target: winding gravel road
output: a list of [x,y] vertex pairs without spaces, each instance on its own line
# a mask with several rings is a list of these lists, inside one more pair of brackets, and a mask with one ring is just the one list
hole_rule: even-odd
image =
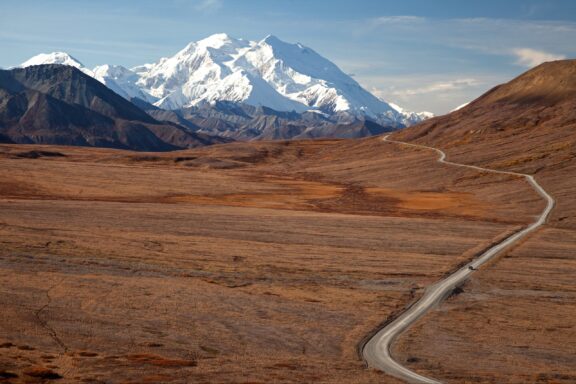
[[419,384],[441,384],[440,381],[425,377],[410,370],[395,361],[391,355],[391,345],[397,337],[426,313],[450,295],[456,287],[463,283],[474,271],[506,248],[523,238],[543,225],[546,221],[555,204],[555,200],[540,186],[533,176],[526,174],[488,169],[480,167],[456,163],[446,160],[446,155],[443,151],[432,147],[390,140],[385,136],[382,140],[392,143],[435,151],[440,155],[438,161],[449,165],[474,169],[479,171],[517,176],[525,178],[528,182],[547,202],[546,207],[536,221],[528,226],[503,240],[487,250],[477,258],[444,279],[437,282],[426,288],[423,296],[413,305],[393,321],[377,332],[363,347],[362,354],[368,366],[382,371],[410,383]]

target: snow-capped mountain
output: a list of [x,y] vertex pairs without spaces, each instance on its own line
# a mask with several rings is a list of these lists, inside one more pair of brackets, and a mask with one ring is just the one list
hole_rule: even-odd
[[146,92],[139,88],[136,84],[140,77],[134,72],[120,65],[110,65],[106,64],[94,68],[93,73],[93,77],[121,96],[129,100],[133,98],[138,98],[153,103],[158,99],[152,97]]
[[453,112],[455,112],[465,107],[471,103],[469,102],[465,102],[467,103],[464,103],[451,110],[450,113]]
[[71,66],[79,69],[88,75],[93,76],[93,71],[87,68],[79,61],[65,52],[53,52],[51,53],[42,53],[37,55],[22,63],[19,67],[23,68],[35,65],[50,64],[55,64]]
[[311,49],[300,44],[290,44],[270,35],[260,41],[250,41],[231,37],[225,34],[215,34],[205,39],[191,43],[172,57],[160,59],[157,63],[141,65],[130,70],[121,66],[102,65],[91,70],[85,68],[79,61],[63,53],[37,55],[20,66],[24,67],[37,64],[62,64],[75,66],[94,77],[125,98],[137,97],[164,109],[177,109],[224,101],[269,107],[275,110],[303,112],[309,110],[318,111],[322,113],[373,119],[381,124],[398,127],[411,125],[429,117],[429,113],[413,113],[379,99],[363,88],[350,76],[341,71],[337,66]]
[[410,126],[427,119],[431,118],[435,116],[433,113],[424,111],[425,112],[410,112],[405,110],[401,107],[395,104],[390,102],[389,105],[399,113],[403,116],[403,122],[405,126]]

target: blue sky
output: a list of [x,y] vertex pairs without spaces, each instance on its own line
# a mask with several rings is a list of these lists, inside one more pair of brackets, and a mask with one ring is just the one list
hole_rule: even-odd
[[299,42],[312,48],[334,62],[369,90],[381,97],[411,110],[429,110],[436,113],[443,113],[478,96],[495,85],[508,80],[542,61],[576,57],[576,0],[394,0],[315,0],[136,0],[130,1],[114,0],[85,1],[75,0],[1,0],[0,5],[0,67],[15,66],[38,53],[58,50],[68,52],[89,67],[105,63],[132,66],[172,55],[191,41],[200,39],[214,33],[225,32],[235,37],[258,40],[271,33],[288,42]]

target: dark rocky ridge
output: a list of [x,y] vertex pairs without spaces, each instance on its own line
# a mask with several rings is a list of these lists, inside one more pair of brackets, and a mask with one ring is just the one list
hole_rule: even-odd
[[194,131],[212,135],[216,135],[244,141],[261,140],[278,140],[332,138],[358,138],[376,135],[397,130],[401,126],[391,126],[385,127],[368,119],[363,119],[345,112],[332,115],[327,115],[315,112],[306,112],[302,113],[277,111],[267,107],[261,106],[257,107],[245,104],[221,101],[215,103],[169,111],[158,108],[139,99],[133,99],[132,102],[139,106],[156,119],[162,121],[168,121],[185,126]]
[[189,148],[230,141],[229,140],[194,132],[188,128],[174,123],[159,122],[136,106],[115,93],[99,82],[73,67],[57,65],[41,65],[0,72],[0,142],[48,144],[107,147],[147,151],[162,151]]

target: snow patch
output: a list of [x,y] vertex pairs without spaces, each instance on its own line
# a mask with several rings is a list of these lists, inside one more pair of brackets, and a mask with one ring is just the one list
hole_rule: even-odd
[[65,65],[74,67],[79,69],[88,75],[93,76],[93,72],[85,67],[81,62],[74,58],[70,55],[64,52],[53,52],[51,53],[42,53],[37,55],[22,63],[19,67],[23,68],[35,65],[52,64]]

